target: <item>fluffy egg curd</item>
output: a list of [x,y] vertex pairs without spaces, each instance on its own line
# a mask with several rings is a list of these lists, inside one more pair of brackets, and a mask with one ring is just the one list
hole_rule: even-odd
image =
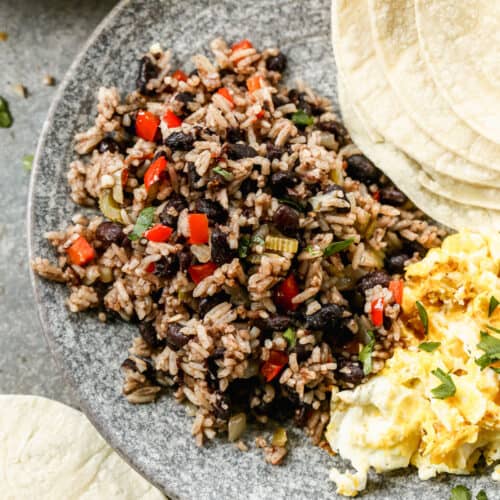
[[[500,305],[500,234],[462,231],[447,238],[441,248],[431,249],[423,260],[407,267],[402,308],[406,348],[398,348],[383,370],[366,383],[351,390],[342,391],[332,396],[331,418],[326,435],[333,450],[352,463],[355,473],[331,470],[331,479],[337,484],[337,493],[353,497],[365,488],[369,469],[382,472],[414,465],[421,479],[429,479],[442,472],[457,474],[470,474],[482,454],[489,465],[500,459]],[[493,478],[500,481],[500,465],[493,471]]]

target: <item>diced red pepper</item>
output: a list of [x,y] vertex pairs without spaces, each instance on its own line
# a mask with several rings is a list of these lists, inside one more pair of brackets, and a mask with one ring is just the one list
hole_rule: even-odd
[[300,290],[293,274],[290,274],[287,278],[276,287],[274,297],[274,301],[277,305],[283,309],[293,311],[297,309],[298,305],[293,303],[292,300],[295,296],[299,294]]
[[229,89],[225,87],[222,87],[218,89],[217,93],[224,97],[230,104],[231,108],[234,108],[234,103],[233,98],[229,91]]
[[253,44],[247,39],[244,39],[240,41],[233,44],[231,48],[232,52],[234,52],[238,50],[245,49],[253,48]]
[[256,117],[260,119],[264,117],[265,113],[265,112],[262,108],[261,111],[259,111],[256,115]]
[[163,173],[166,169],[167,165],[167,161],[164,156],[160,156],[150,165],[144,176],[144,183],[147,191],[149,191],[150,187],[154,184],[159,181]]
[[269,354],[268,360],[263,363],[261,367],[261,374],[263,375],[267,382],[269,382],[275,378],[282,370],[288,362],[288,356],[286,352],[275,350],[271,350]]
[[181,126],[182,124],[182,120],[170,110],[167,110],[164,115],[163,119],[166,123],[169,129],[170,128],[176,128]]
[[82,266],[88,263],[95,258],[95,250],[90,244],[83,236],[79,236],[73,243],[66,251],[71,262],[76,265]]
[[209,237],[209,226],[207,214],[201,213],[188,214],[188,220],[190,235],[188,242],[190,244],[204,244],[208,243]]
[[182,70],[178,69],[172,74],[172,76],[173,78],[178,80],[179,81],[187,81],[188,77]]
[[122,171],[121,178],[122,186],[126,186],[128,180],[129,174],[129,173],[128,169],[124,168]]
[[144,269],[149,273],[153,273],[155,270],[155,264],[156,263],[152,262]]
[[375,191],[372,195],[373,199],[377,201],[380,201],[380,191],[379,190]]
[[392,280],[389,284],[389,290],[392,292],[393,296],[395,302],[400,305],[402,304],[403,294],[404,284],[403,280]]
[[262,79],[260,75],[255,75],[247,79],[246,84],[248,91],[251,93],[261,88],[262,86]]
[[173,232],[173,230],[171,227],[160,224],[157,224],[146,231],[145,230],[144,237],[148,240],[154,242],[165,242],[169,239]]
[[377,327],[382,326],[384,317],[384,298],[380,297],[373,300],[371,304],[371,318],[373,325]]
[[136,135],[143,139],[147,141],[154,142],[157,130],[160,123],[160,119],[155,115],[148,111],[139,111],[137,114],[135,127],[136,131]]
[[216,264],[212,262],[209,262],[204,264],[194,265],[189,266],[188,271],[189,274],[194,283],[198,284],[204,279],[209,276],[212,275],[217,268]]

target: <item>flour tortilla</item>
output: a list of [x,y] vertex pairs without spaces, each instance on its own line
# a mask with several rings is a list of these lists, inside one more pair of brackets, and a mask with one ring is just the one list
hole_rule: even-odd
[[495,143],[500,144],[500,2],[496,0],[415,0],[416,23],[418,29],[420,45],[428,67],[439,89],[454,111],[475,130]]
[[[414,0],[369,0],[370,15],[375,48],[389,82],[405,110],[418,125],[443,147],[472,162],[487,168],[500,167],[500,146],[488,140],[474,130],[455,113],[446,100],[440,93],[434,82],[421,53],[415,17]],[[475,176],[481,177],[481,170],[477,169]],[[500,177],[500,172],[496,172],[497,182]],[[484,179],[488,179],[488,171],[485,172]]]
[[489,176],[485,179],[476,177],[478,166],[450,153],[437,144],[415,124],[400,105],[385,76],[377,59],[373,46],[367,0],[339,0],[333,2],[332,15],[332,26],[334,49],[338,66],[349,88],[351,99],[370,118],[378,132],[387,140],[416,160],[439,173],[467,182],[499,186],[496,172],[490,175],[485,169],[480,169]]
[[12,396],[0,395],[0,487],[2,499],[9,500],[29,499],[44,500],[65,499],[92,500],[166,500],[161,493],[125,463],[104,441],[82,413],[55,401],[33,396]]
[[338,82],[339,98],[343,120],[354,142],[372,162],[385,172],[390,179],[410,198],[413,203],[435,220],[448,227],[458,230],[466,228],[493,228],[500,231],[500,212],[461,205],[437,195],[415,181],[421,170],[420,166],[409,157],[389,143],[376,143],[371,140],[367,131],[372,126],[363,112],[350,101],[346,93],[345,83],[340,80]]

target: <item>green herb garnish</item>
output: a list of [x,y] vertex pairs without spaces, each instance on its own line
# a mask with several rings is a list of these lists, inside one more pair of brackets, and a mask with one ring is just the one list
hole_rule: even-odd
[[441,344],[440,342],[425,342],[418,345],[419,349],[430,353],[431,352],[435,351]]
[[314,118],[306,113],[305,112],[304,110],[299,110],[292,114],[292,120],[295,125],[302,126],[308,126],[313,124],[314,122]]
[[477,494],[476,496],[476,500],[488,500],[488,498],[486,492],[484,490],[480,490]]
[[416,301],[416,305],[420,319],[424,328],[425,336],[429,335],[428,334],[428,317],[426,309],[420,301]]
[[240,237],[239,241],[238,250],[238,254],[240,258],[245,258],[248,256],[251,242],[250,236],[246,235],[244,235]]
[[372,371],[372,354],[375,344],[375,337],[372,331],[368,331],[367,334],[369,338],[369,342],[365,345],[359,354],[359,360],[362,362],[364,375],[369,375]]
[[497,299],[493,296],[490,297],[488,312],[488,317],[490,317],[493,313],[496,308],[500,303],[498,299]]
[[294,348],[296,344],[296,334],[295,330],[290,327],[283,333],[283,337],[287,340],[290,349]]
[[226,181],[232,181],[233,179],[233,174],[230,172],[219,166],[215,166],[217,167],[213,168],[213,172],[217,173],[218,174],[223,177]]
[[306,248],[306,249],[311,256],[314,257],[318,257],[322,255],[322,254],[321,250],[317,249],[310,245],[309,244]]
[[253,243],[251,244],[264,245],[265,243],[265,241],[263,237],[257,234],[253,236],[251,242]]
[[454,395],[456,391],[456,387],[450,375],[445,373],[441,368],[437,368],[437,369],[430,372],[435,376],[440,380],[441,380],[442,384],[438,386],[431,390],[434,397],[438,399],[444,399],[450,397]]
[[[479,358],[475,359],[475,363],[480,366],[482,370],[489,366],[500,359],[500,339],[499,339],[488,334],[487,332],[481,331],[481,339],[477,347],[486,353]],[[499,330],[489,326],[487,327],[500,334]],[[490,367],[494,370],[500,374],[500,368]]]
[[9,110],[8,105],[5,99],[1,97],[0,98],[0,128],[9,128],[12,124],[12,117]]
[[451,490],[451,493],[450,500],[471,500],[471,494],[470,490],[466,487],[462,485],[458,485]]
[[302,205],[298,202],[288,197],[285,197],[277,199],[280,203],[288,205],[294,208],[300,212],[305,213],[306,211],[306,207]]
[[155,211],[155,207],[149,207],[142,210],[139,215],[137,219],[132,232],[128,236],[129,240],[135,241],[141,238],[144,232],[152,226],[154,218]]
[[354,238],[350,238],[345,240],[334,242],[333,242],[327,246],[324,250],[323,254],[326,258],[334,254],[344,250],[348,248],[354,241]]
[[31,171],[34,157],[33,155],[24,155],[22,159],[22,165],[25,171]]

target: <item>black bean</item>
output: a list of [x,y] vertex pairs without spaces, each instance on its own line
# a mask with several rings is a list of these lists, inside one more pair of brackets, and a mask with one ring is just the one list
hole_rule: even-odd
[[297,185],[298,181],[297,177],[291,172],[286,172],[280,171],[272,174],[270,181],[270,184],[273,195],[279,197],[284,196],[287,192],[287,188],[292,188]]
[[295,412],[296,405],[289,398],[277,395],[271,403],[267,413],[270,417],[279,422],[284,422],[292,418]]
[[346,171],[347,175],[353,179],[369,184],[375,183],[380,178],[380,172],[368,158],[360,154],[356,154],[347,158],[347,167]]
[[354,312],[359,314],[363,314],[364,310],[365,300],[364,294],[359,290],[355,288],[356,289],[342,291],[342,294],[349,303],[349,309]]
[[180,269],[182,272],[186,272],[189,267],[192,263],[193,257],[191,252],[189,248],[184,248],[178,255],[179,261],[179,265]]
[[149,57],[145,56],[139,61],[138,75],[136,81],[136,86],[142,94],[151,95],[153,92],[146,89],[146,85],[149,80],[156,77],[158,70],[155,64],[153,64]]
[[400,190],[393,186],[390,186],[379,189],[380,198],[380,202],[384,204],[395,206],[400,206],[406,204],[407,198]]
[[232,407],[236,406],[242,409],[245,409],[249,407],[250,399],[253,391],[255,387],[259,385],[259,381],[257,377],[254,377],[246,379],[236,379],[231,382],[226,392],[230,399]]
[[290,236],[294,236],[299,228],[299,221],[300,215],[298,211],[291,207],[283,204],[279,206],[273,216],[273,222],[276,227],[281,232],[286,235]]
[[157,349],[165,345],[165,341],[158,338],[156,330],[151,322],[141,322],[139,325],[139,333],[143,339],[151,349]]
[[229,299],[228,295],[223,292],[219,292],[219,293],[201,298],[198,305],[198,314],[200,318],[203,318],[212,308],[225,301],[228,301]]
[[196,210],[207,215],[210,224],[218,223],[223,224],[227,221],[228,215],[227,211],[219,202],[206,199],[203,198],[196,201]]
[[348,136],[349,134],[346,128],[339,122],[332,120],[327,121],[319,122],[317,125],[319,129],[333,134],[340,147],[344,146],[348,141]]
[[275,108],[277,108],[284,105],[285,104],[287,104],[287,100],[275,94],[273,94],[272,97],[272,101]]
[[97,227],[95,236],[97,240],[101,242],[103,249],[107,249],[112,243],[114,243],[121,247],[125,236],[123,229],[121,225],[117,223],[105,221],[103,222]]
[[98,152],[102,154],[106,152],[107,152],[113,153],[120,152],[120,145],[113,139],[109,137],[106,137],[99,143],[98,148]]
[[227,157],[232,160],[239,160],[245,158],[250,158],[258,156],[257,151],[252,147],[246,144],[242,144],[238,143],[234,144],[229,142],[227,145]]
[[360,363],[356,361],[350,361],[342,358],[338,360],[338,367],[336,375],[337,375],[338,379],[352,384],[357,385],[362,381],[365,376],[362,367]]
[[176,275],[179,269],[179,259],[177,254],[170,254],[165,257],[163,257],[159,260],[155,262],[154,276],[155,275],[161,278],[171,279]]
[[419,257],[423,257],[427,254],[427,249],[421,244],[417,241],[404,240],[403,246],[406,253],[408,253],[412,257],[414,253],[418,253]]
[[275,331],[282,332],[284,331],[293,324],[292,318],[284,315],[275,314],[265,318],[260,318],[255,321],[257,327],[264,331]]
[[295,353],[297,357],[297,361],[300,363],[306,360],[310,357],[312,351],[308,349],[306,345],[304,344],[297,343],[291,352]]
[[127,358],[122,362],[121,367],[124,370],[137,371],[137,366],[134,360]]
[[284,153],[284,149],[271,143],[267,143],[266,148],[267,152],[266,157],[271,161],[275,159],[280,160],[282,156]]
[[378,285],[383,287],[387,287],[391,279],[390,275],[384,270],[377,270],[367,274],[360,279],[357,284],[359,290],[364,293],[368,290]]
[[[349,327],[349,323],[351,318],[342,318],[339,323],[337,327],[333,330],[328,330],[324,332],[322,340],[326,343],[332,348],[334,348],[345,345],[353,339],[354,333]],[[362,298],[363,306],[364,309],[364,297],[360,294]],[[362,310],[360,313],[364,312]]]
[[257,186],[257,181],[249,177],[247,177],[242,183],[240,187],[240,191],[243,196],[246,197],[251,193],[255,193],[257,190],[258,184]]
[[178,217],[181,211],[188,208],[188,203],[186,199],[181,195],[175,192],[173,192],[168,199],[166,204],[159,216],[161,224],[167,225],[173,228],[176,226]]
[[164,140],[164,144],[168,147],[173,151],[189,151],[193,148],[194,138],[191,134],[189,134],[182,132],[173,132]]
[[351,204],[347,198],[345,191],[341,186],[336,184],[331,184],[325,191],[325,193],[332,192],[336,191],[336,197],[344,201],[343,206],[339,207],[335,207],[336,212],[341,213],[346,213],[350,212],[351,208]]
[[198,174],[196,170],[195,164],[193,162],[189,162],[187,166],[188,172],[187,170],[187,175],[188,181],[190,188],[195,190],[199,190],[200,188],[198,184],[201,178]]
[[297,427],[302,428],[307,424],[307,422],[309,415],[310,406],[303,404],[298,408],[296,409],[294,417],[294,422]]
[[214,413],[216,417],[222,420],[228,420],[231,415],[231,401],[228,395],[224,393],[218,392],[216,394],[215,402],[213,407]]
[[185,104],[193,101],[195,97],[191,92],[180,92],[176,94],[175,99],[176,100]]
[[394,274],[403,274],[405,262],[410,259],[410,256],[404,253],[399,253],[386,257],[385,262],[385,267],[389,273]]
[[335,329],[343,315],[343,308],[335,304],[329,304],[322,307],[320,310],[313,314],[305,317],[305,327],[312,330],[331,330]]
[[163,288],[160,288],[151,292],[151,296],[154,302],[157,303],[158,303],[161,298],[163,294]]
[[240,141],[244,141],[246,136],[245,135],[245,131],[241,129],[237,128],[229,128],[227,131],[226,140],[230,143],[236,143]]
[[293,88],[288,90],[288,98],[289,98],[291,102],[297,103],[299,98],[299,92],[297,89]]
[[211,245],[211,260],[219,266],[231,262],[234,257],[234,252],[230,247],[228,241],[226,233],[221,230],[217,225],[212,231],[210,239]]
[[170,348],[174,350],[178,350],[185,346],[189,341],[189,337],[181,333],[182,326],[176,323],[173,323],[168,326],[166,337],[167,344]]
[[276,56],[272,56],[267,58],[266,63],[266,68],[270,71],[276,71],[282,73],[286,69],[287,61],[287,57],[280,51]]

